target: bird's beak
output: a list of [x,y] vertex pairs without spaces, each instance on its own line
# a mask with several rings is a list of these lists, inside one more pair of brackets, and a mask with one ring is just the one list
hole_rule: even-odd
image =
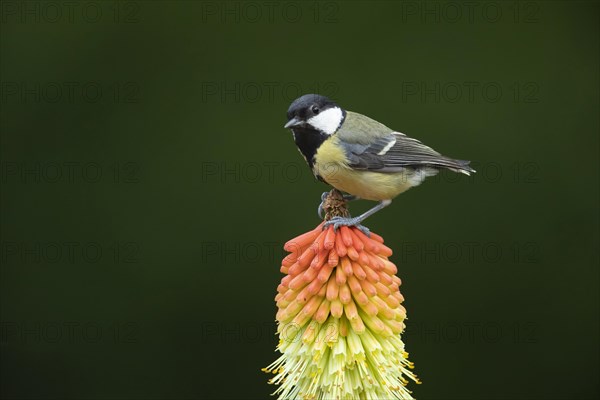
[[303,121],[300,120],[295,117],[294,117],[285,124],[284,127],[286,129],[301,125],[303,124]]

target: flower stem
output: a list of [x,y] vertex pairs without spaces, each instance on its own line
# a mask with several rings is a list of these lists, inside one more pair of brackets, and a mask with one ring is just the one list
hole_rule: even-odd
[[332,189],[329,193],[325,200],[323,204],[324,217],[324,221],[327,221],[335,217],[339,217],[346,218],[350,217],[350,215],[347,204],[348,203],[344,198],[342,193],[336,189]]

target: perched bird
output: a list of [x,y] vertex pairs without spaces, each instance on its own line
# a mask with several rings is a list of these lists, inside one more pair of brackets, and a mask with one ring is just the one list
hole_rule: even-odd
[[340,226],[356,226],[368,234],[368,229],[360,225],[365,219],[390,204],[393,198],[412,187],[420,184],[426,177],[436,175],[442,168],[468,175],[475,171],[469,165],[469,161],[458,160],[446,157],[429,147],[366,116],[346,110],[327,97],[315,94],[306,94],[293,101],[287,112],[287,122],[283,128],[291,129],[295,143],[311,169],[316,178],[349,195],[350,200],[356,198],[379,201],[378,205],[359,216],[354,218],[345,218],[337,217],[326,222],[326,226],[333,224],[335,230]]

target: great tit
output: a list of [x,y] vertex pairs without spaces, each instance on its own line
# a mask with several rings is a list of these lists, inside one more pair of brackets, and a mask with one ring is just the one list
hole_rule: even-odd
[[379,204],[358,217],[352,218],[337,217],[326,222],[326,226],[333,224],[335,229],[341,226],[356,226],[368,234],[368,229],[360,225],[365,219],[390,204],[393,198],[412,187],[418,185],[427,177],[435,175],[443,168],[468,175],[476,171],[469,166],[469,161],[452,159],[442,155],[431,148],[366,116],[346,110],[327,97],[315,94],[306,94],[293,101],[287,112],[288,121],[284,127],[291,130],[295,143],[311,169],[316,178],[355,198],[378,201]]

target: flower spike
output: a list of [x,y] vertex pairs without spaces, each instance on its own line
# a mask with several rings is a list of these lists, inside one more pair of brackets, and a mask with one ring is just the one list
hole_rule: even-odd
[[[380,236],[372,233],[368,236],[356,226],[343,226],[338,229],[321,224],[314,229],[287,242],[283,248],[290,253],[282,262],[281,271],[286,275],[278,286],[276,299],[280,357],[263,371],[275,374],[269,382],[279,386],[274,393],[280,399],[394,399],[413,399],[406,386],[410,380],[420,383],[413,371],[413,365],[408,359],[400,335],[405,327],[406,311],[401,304],[404,299],[399,291],[400,279],[396,276],[397,268],[388,258],[392,252],[384,243]],[[328,203],[324,200],[326,213]]]

